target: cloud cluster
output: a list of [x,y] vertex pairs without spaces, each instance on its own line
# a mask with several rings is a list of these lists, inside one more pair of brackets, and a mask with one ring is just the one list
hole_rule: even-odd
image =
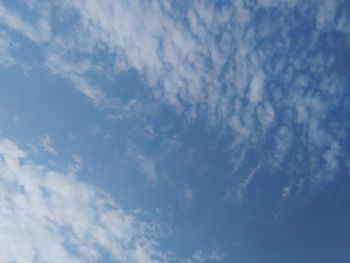
[[[340,163],[345,163],[343,144],[349,139],[346,135],[349,124],[345,116],[349,113],[349,93],[346,88],[347,76],[344,71],[344,58],[337,48],[341,45],[345,53],[350,50],[350,18],[345,1],[316,0],[304,2],[299,0],[287,1],[261,0],[257,1],[234,0],[223,3],[208,1],[194,1],[183,3],[173,3],[161,1],[118,1],[106,0],[100,1],[84,0],[70,1],[62,0],[45,6],[39,1],[30,1],[27,7],[30,13],[42,9],[37,20],[31,25],[38,25],[39,30],[34,32],[33,27],[23,22],[19,14],[0,6],[0,19],[7,27],[20,32],[46,50],[45,64],[53,73],[70,80],[78,90],[100,107],[109,109],[124,108],[119,114],[131,114],[134,104],[137,111],[142,106],[134,101],[130,106],[121,104],[117,98],[110,100],[104,90],[94,83],[91,72],[101,77],[106,71],[116,75],[130,69],[138,72],[159,102],[169,104],[188,120],[204,115],[208,122],[229,129],[234,146],[247,154],[251,148],[269,148],[262,161],[277,171],[288,157],[289,166],[305,167],[309,175],[305,180],[317,184],[331,181],[341,169]],[[75,23],[65,30],[60,30],[71,17],[75,17]],[[99,60],[103,61],[102,71],[92,65]],[[241,185],[248,184],[252,180],[248,175]]]
[[166,256],[159,252],[159,246],[156,236],[157,224],[141,221],[137,212],[124,210],[107,195],[92,186],[79,181],[74,174],[65,174],[33,162],[26,157],[26,153],[10,140],[2,138],[0,142],[0,219],[0,238],[2,245],[0,249],[0,258],[2,262],[34,262],[97,262],[108,256],[118,262],[127,262],[154,263],[164,262]]

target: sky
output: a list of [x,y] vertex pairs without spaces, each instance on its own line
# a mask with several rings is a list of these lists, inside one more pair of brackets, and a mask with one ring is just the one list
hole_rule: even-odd
[[346,0],[201,0],[195,1],[127,0],[0,0],[0,263],[26,262],[211,263],[350,263],[350,3]]

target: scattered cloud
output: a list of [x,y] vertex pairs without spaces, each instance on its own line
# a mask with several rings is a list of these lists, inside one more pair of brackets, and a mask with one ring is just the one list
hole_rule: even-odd
[[102,260],[106,253],[112,258],[119,262],[141,263],[148,262],[164,262],[164,256],[159,250],[159,244],[156,238],[157,225],[139,220],[137,212],[124,210],[106,194],[93,186],[77,180],[75,176],[56,171],[28,159],[25,152],[17,144],[10,140],[2,138],[0,142],[0,199],[1,203],[0,212],[1,222],[0,226],[1,238],[0,258],[2,262],[20,262],[24,259],[28,262],[48,261],[53,262],[96,262]]
[[15,60],[12,55],[11,52],[12,47],[13,49],[14,44],[11,40],[7,33],[3,32],[5,31],[0,31],[0,66],[9,66],[15,64]]
[[55,54],[52,54],[47,57],[46,63],[48,68],[53,74],[69,79],[73,83],[73,87],[90,99],[96,106],[101,107],[104,100],[105,96],[104,92],[98,87],[92,85],[88,82],[84,76],[84,74],[90,69],[91,65],[88,61],[77,63],[71,63],[63,59],[62,57]]
[[223,251],[215,250],[205,252],[201,250],[196,250],[191,257],[184,260],[180,263],[196,263],[215,262],[219,262],[223,260],[227,257],[227,254],[222,252]]
[[275,139],[276,143],[273,159],[276,166],[280,165],[283,159],[284,160],[285,159],[285,155],[287,154],[289,149],[292,147],[293,139],[293,134],[291,130],[284,126],[284,127],[279,128],[278,132],[277,130],[277,135]]
[[15,30],[24,35],[34,42],[41,43],[45,42],[49,40],[51,36],[51,27],[47,18],[48,14],[41,13],[39,17],[38,16],[36,21],[24,21],[20,14],[7,8],[0,2],[0,22],[4,24],[11,29]]
[[260,169],[261,165],[259,164],[258,166],[251,170],[249,174],[236,186],[235,187],[235,191],[233,192],[231,188],[226,189],[225,198],[226,199],[233,199],[237,201],[238,202],[242,202],[244,198],[246,193],[246,189],[256,175],[257,171]]
[[72,175],[76,174],[81,171],[84,167],[84,160],[82,156],[78,155],[73,155],[72,160],[73,158],[73,163],[68,167],[67,172],[68,174]]
[[289,196],[291,191],[292,185],[287,185],[289,186],[285,186],[282,191],[282,198],[285,199]]
[[329,148],[323,155],[324,164],[321,171],[313,176],[313,182],[318,183],[328,182],[333,180],[335,175],[339,168],[339,163],[338,159],[340,152],[340,147],[337,142],[333,142],[330,146]]
[[43,149],[46,152],[50,154],[58,154],[53,146],[53,142],[49,134],[44,134],[40,139],[40,144],[39,144]]
[[303,190],[305,181],[304,178],[300,178],[297,184],[298,194],[300,194]]
[[237,190],[236,191],[235,196],[237,201],[240,202],[243,200],[245,194],[245,190],[252,180],[255,173],[250,173],[245,179],[245,180],[240,183]]
[[155,165],[155,160],[151,157],[147,157],[141,154],[138,154],[137,159],[140,169],[141,173],[145,176],[146,176],[147,180],[150,182],[154,185],[157,183],[157,177]]
[[184,197],[187,201],[188,202],[190,203],[193,202],[194,198],[194,194],[192,189],[187,186],[187,187],[184,188]]

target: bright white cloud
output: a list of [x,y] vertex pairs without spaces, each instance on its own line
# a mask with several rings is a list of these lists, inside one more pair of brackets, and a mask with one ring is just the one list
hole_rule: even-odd
[[0,139],[0,146],[0,234],[0,241],[2,245],[0,249],[0,262],[32,262],[99,262],[106,251],[116,262],[149,263],[164,262],[164,256],[158,249],[158,243],[155,239],[156,225],[139,220],[137,213],[123,209],[106,194],[90,185],[81,182],[72,174],[65,174],[36,163],[28,159],[25,152],[12,141],[7,139]]

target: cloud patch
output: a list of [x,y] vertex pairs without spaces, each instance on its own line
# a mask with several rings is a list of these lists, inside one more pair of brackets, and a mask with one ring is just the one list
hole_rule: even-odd
[[15,142],[1,137],[0,142],[0,216],[1,220],[0,227],[1,236],[0,261],[5,262],[20,262],[24,259],[28,262],[96,262],[102,260],[106,254],[118,262],[148,263],[164,262],[164,256],[159,250],[159,244],[156,238],[157,225],[140,220],[137,213],[123,209],[106,194],[92,186],[79,181],[73,173],[65,174],[29,160],[24,152]]
[[53,143],[51,138],[48,134],[44,134],[40,139],[40,144],[39,144],[43,149],[46,152],[50,154],[57,154],[57,153],[54,147],[53,148]]
[[157,182],[157,176],[156,172],[155,161],[153,158],[149,158],[141,154],[140,153],[137,157],[137,159],[141,173],[146,177],[148,181],[152,183],[154,186]]

